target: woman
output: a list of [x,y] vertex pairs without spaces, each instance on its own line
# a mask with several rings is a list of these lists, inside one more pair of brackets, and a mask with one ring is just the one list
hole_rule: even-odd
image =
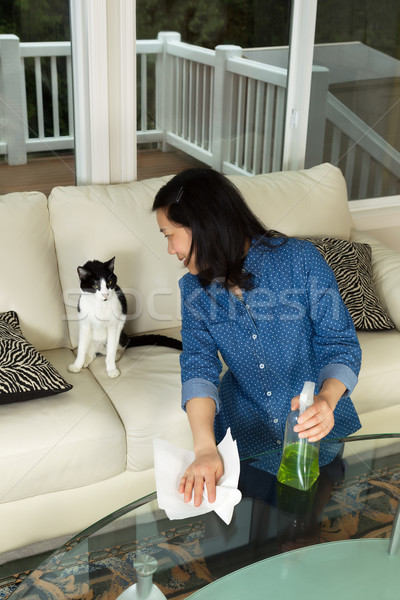
[[[205,484],[209,501],[215,501],[215,487],[224,470],[216,446],[230,427],[242,458],[282,446],[285,422],[289,411],[298,408],[298,396],[306,379],[317,383],[314,404],[300,417],[296,428],[300,436],[312,440],[349,435],[361,426],[349,396],[356,383],[360,366],[361,352],[351,318],[341,299],[332,270],[310,242],[288,238],[266,229],[249,209],[239,192],[227,178],[210,169],[191,169],[177,175],[158,191],[153,205],[160,229],[168,241],[168,253],[176,255],[189,272],[180,279],[182,315],[182,405],[188,416],[193,435],[195,459],[182,478],[179,489],[187,503],[194,493],[194,504],[199,506]],[[228,368],[220,383],[221,364],[219,353]]]

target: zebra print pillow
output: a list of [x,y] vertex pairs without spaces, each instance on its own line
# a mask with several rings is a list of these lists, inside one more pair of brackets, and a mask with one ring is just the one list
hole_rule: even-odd
[[5,404],[57,394],[72,389],[72,385],[68,384],[56,370],[24,337],[21,331],[17,314],[13,311],[0,313],[0,404]]
[[392,329],[396,327],[382,305],[374,289],[372,267],[372,254],[371,247],[367,244],[329,238],[314,239],[306,238],[315,245],[332,269],[336,278],[341,296],[352,318],[355,328],[361,330],[375,330]]

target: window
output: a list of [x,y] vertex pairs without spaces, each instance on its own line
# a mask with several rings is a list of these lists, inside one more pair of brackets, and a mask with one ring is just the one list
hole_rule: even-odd
[[[175,172],[192,165],[205,164],[227,173],[253,174],[288,168],[308,167],[326,161],[338,165],[345,175],[351,200],[400,194],[400,67],[397,32],[400,19],[400,4],[395,0],[384,0],[378,5],[371,0],[309,0],[257,0],[251,3],[242,0],[192,1],[136,0],[136,4],[122,0],[42,0],[36,3],[9,0],[3,4],[11,17],[1,22],[1,52],[0,189],[3,194],[11,181],[28,190],[26,180],[15,174],[22,166],[9,167],[28,161],[25,173],[32,166],[30,187],[48,192],[53,185],[74,183],[74,147],[78,183],[130,181],[136,177],[143,178]],[[74,91],[72,85],[69,34],[69,4],[71,8]],[[298,39],[299,33],[314,52],[309,53]],[[51,169],[43,162],[44,158],[53,160]],[[39,40],[39,47],[29,46],[33,39]],[[64,175],[58,174],[54,165],[60,165]],[[20,71],[20,55],[24,60],[24,71]],[[72,108],[75,103],[75,128]]]
[[69,38],[69,0],[42,0],[38,2],[23,2],[11,1],[2,3],[2,18],[0,26],[0,58],[1,62],[0,77],[1,94],[0,163],[0,192],[35,190],[48,194],[55,185],[73,184],[75,180],[74,147],[74,125],[73,121],[71,53]]
[[282,163],[287,67],[287,59],[280,67],[259,64],[255,47],[287,45],[290,26],[290,2],[278,2],[272,0],[250,3],[240,0],[208,2],[194,2],[190,0],[171,3],[161,3],[157,1],[137,0],[138,110],[138,175],[140,179],[146,162],[146,177],[169,173],[198,164],[207,165],[225,173],[239,173],[250,174],[281,169]]
[[398,30],[400,21],[400,4],[395,0],[384,0],[380,2],[351,0],[325,0],[319,2],[315,36],[314,61],[306,165],[311,165],[324,160],[339,166],[345,176],[350,200],[394,195],[400,193],[400,71]]

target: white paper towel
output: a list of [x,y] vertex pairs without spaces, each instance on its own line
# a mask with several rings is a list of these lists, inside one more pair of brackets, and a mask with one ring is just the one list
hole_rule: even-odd
[[206,489],[203,490],[202,504],[195,508],[193,496],[189,503],[184,502],[183,494],[178,493],[178,485],[187,468],[195,459],[194,452],[177,447],[161,439],[153,439],[155,473],[158,503],[170,519],[181,519],[206,513],[214,510],[226,524],[229,524],[232,518],[234,506],[240,502],[242,496],[241,492],[237,489],[240,470],[240,461],[236,442],[232,438],[229,428],[227,433],[218,446],[218,450],[224,464],[224,473],[216,487],[216,500],[212,504],[208,501]]

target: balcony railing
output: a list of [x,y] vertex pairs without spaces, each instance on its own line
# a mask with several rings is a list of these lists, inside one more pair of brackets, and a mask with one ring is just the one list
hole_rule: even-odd
[[[0,113],[0,154],[6,154],[8,164],[25,164],[28,152],[55,151],[73,148],[74,138],[71,57],[70,42],[34,43],[20,43],[16,36],[0,36],[0,88],[1,92]],[[66,115],[66,132],[60,133],[60,115],[61,109]],[[45,127],[45,111],[50,106],[51,113],[51,130]],[[64,90],[61,98],[59,93],[61,73],[64,73]],[[44,91],[51,97],[51,103],[44,102]]]
[[[287,70],[244,58],[240,47],[234,46],[219,46],[213,51],[181,42],[178,33],[160,33],[157,40],[137,40],[137,79],[138,99],[137,144],[158,143],[164,151],[171,145],[224,173],[254,174],[281,169],[284,126]],[[73,147],[73,127],[71,51],[69,42],[21,44],[16,36],[0,36],[0,83],[1,87],[0,154],[5,154],[9,164],[25,164],[28,152],[69,149]],[[341,167],[346,178],[350,198],[362,198],[368,195],[382,196],[399,192],[400,170],[400,154],[328,92],[326,69],[316,67],[311,99],[307,160],[310,165],[327,160]]]

